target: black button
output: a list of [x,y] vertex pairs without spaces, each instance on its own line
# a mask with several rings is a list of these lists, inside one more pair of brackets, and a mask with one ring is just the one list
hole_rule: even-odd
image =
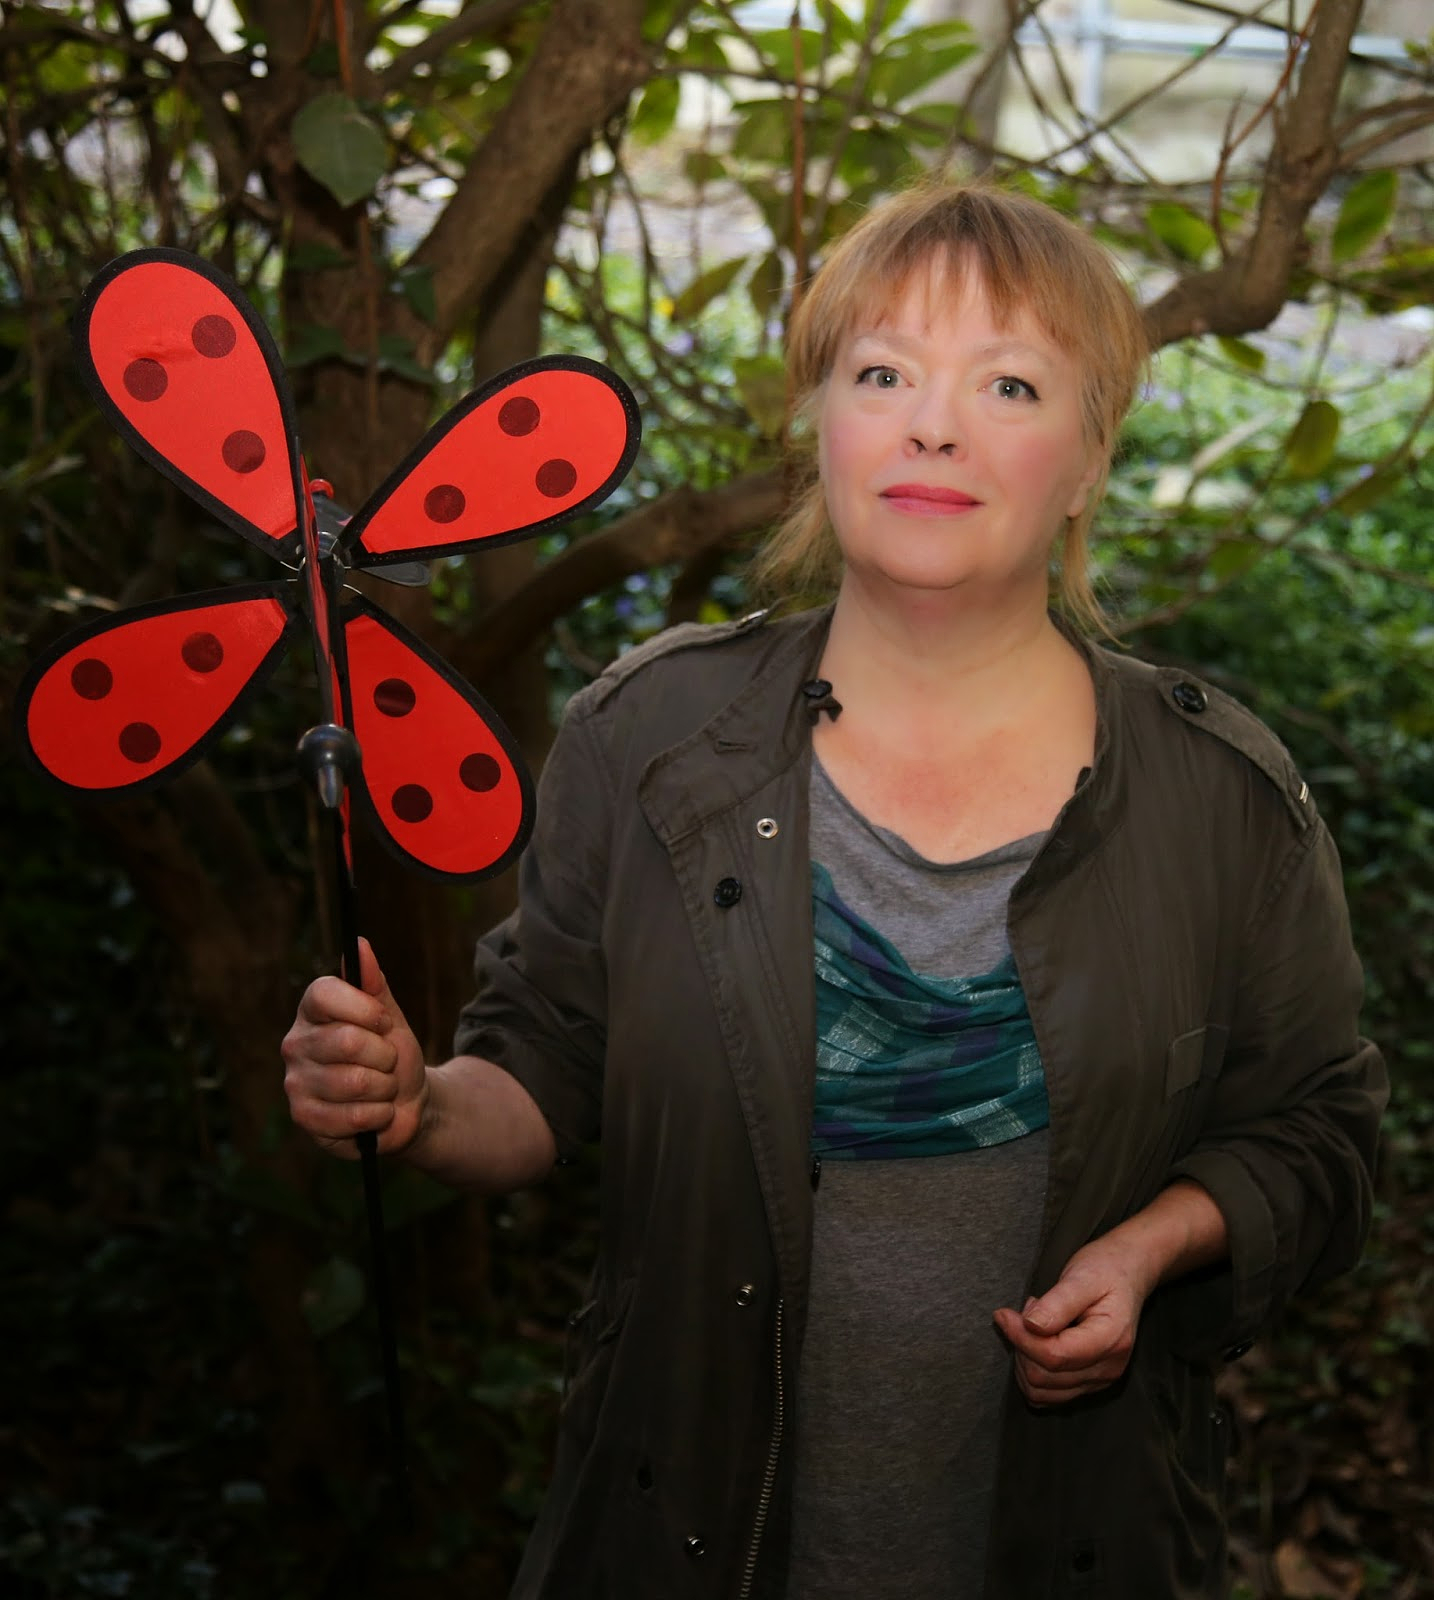
[[731,909],[741,900],[742,888],[740,881],[733,877],[725,877],[716,884],[713,895],[714,902],[720,909]]
[[736,1290],[734,1297],[737,1305],[744,1308],[750,1306],[755,1296],[755,1287],[752,1283],[741,1284]]
[[819,1188],[822,1166],[820,1155],[814,1155],[810,1171],[810,1185],[814,1192]]
[[1089,1546],[1079,1546],[1073,1552],[1071,1558],[1071,1564],[1073,1571],[1083,1574],[1089,1572],[1094,1568],[1096,1559],[1094,1549]]
[[644,1462],[638,1465],[635,1475],[637,1486],[644,1494],[652,1489],[654,1480],[651,1468],[648,1463]]
[[1175,684],[1171,692],[1172,699],[1179,708],[1188,713],[1195,714],[1203,713],[1207,706],[1207,696],[1198,685],[1185,681]]
[[692,1535],[685,1540],[685,1549],[688,1556],[694,1558],[699,1558],[706,1554],[706,1547],[704,1539],[697,1535]]
[[827,680],[819,678],[805,682],[801,686],[801,693],[810,700],[821,700],[832,693],[832,684]]

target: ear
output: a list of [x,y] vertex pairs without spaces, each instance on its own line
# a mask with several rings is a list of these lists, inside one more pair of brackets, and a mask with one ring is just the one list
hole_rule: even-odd
[[1090,452],[1086,468],[1074,489],[1066,511],[1067,519],[1078,518],[1085,510],[1092,491],[1106,469],[1106,459],[1104,451],[1098,448]]

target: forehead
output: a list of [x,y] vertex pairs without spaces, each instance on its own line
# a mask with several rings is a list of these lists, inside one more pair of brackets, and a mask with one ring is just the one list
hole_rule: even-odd
[[989,330],[1057,358],[1072,355],[1069,344],[1044,325],[1034,309],[1018,291],[994,292],[978,262],[930,258],[911,267],[903,277],[866,285],[864,294],[854,295],[840,337],[845,342],[867,335],[906,333],[928,337],[956,332],[968,325],[981,333]]

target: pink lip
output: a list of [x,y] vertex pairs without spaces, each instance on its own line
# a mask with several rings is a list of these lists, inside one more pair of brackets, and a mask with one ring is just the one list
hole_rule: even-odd
[[981,502],[962,492],[919,483],[904,483],[891,486],[881,491],[881,499],[912,509],[929,510],[934,512],[957,510],[978,506]]

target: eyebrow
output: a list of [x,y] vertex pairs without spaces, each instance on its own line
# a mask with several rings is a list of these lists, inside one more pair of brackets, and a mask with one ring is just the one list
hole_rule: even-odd
[[[975,360],[984,361],[1013,356],[1024,360],[1033,359],[1048,363],[1051,357],[1039,348],[1019,339],[1012,338],[992,341],[977,347],[969,353]],[[895,350],[918,352],[924,341],[898,332],[878,327],[856,331],[852,336],[852,344],[868,341],[884,344]]]

